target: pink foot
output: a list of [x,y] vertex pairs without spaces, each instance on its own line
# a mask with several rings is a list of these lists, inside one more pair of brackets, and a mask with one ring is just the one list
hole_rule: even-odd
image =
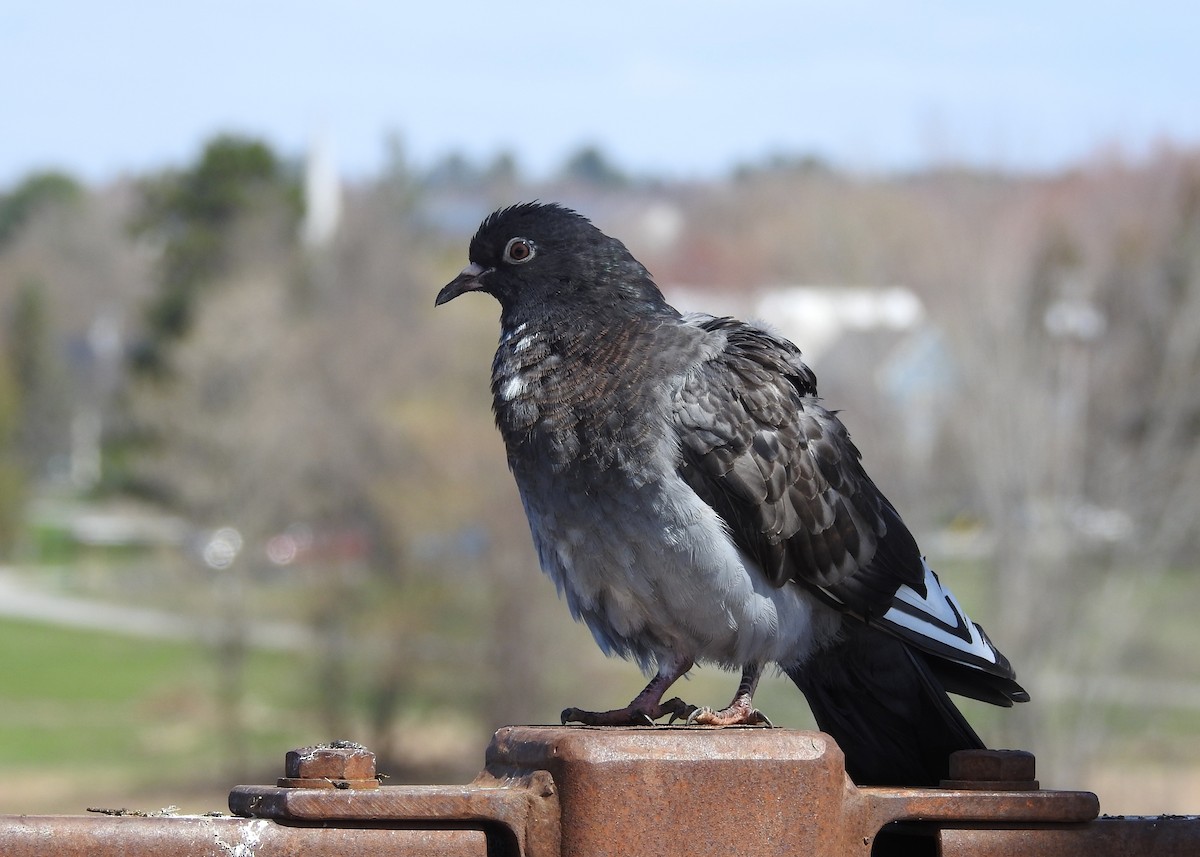
[[687,725],[721,726],[744,725],[764,725],[771,728],[772,724],[765,714],[752,706],[749,701],[739,699],[726,708],[718,711],[705,707],[696,709],[687,716]]

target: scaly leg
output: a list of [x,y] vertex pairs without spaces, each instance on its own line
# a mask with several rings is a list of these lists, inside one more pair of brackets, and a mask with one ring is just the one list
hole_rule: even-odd
[[562,710],[561,723],[575,722],[596,726],[652,726],[654,721],[668,714],[672,715],[672,720],[686,718],[697,709],[677,698],[662,702],[662,697],[675,681],[693,667],[693,660],[678,655],[660,666],[655,676],[639,694],[625,708],[600,712],[594,712],[573,708]]
[[728,707],[719,711],[707,707],[695,709],[687,716],[687,724],[692,725],[726,726],[733,725],[772,725],[769,719],[761,712],[753,707],[752,697],[761,675],[761,664],[750,664],[743,668],[742,676],[736,694]]

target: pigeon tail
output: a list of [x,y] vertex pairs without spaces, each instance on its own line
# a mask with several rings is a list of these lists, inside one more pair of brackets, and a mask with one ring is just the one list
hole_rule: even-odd
[[936,786],[947,776],[950,753],[963,749],[980,749],[986,747],[950,699],[925,656],[884,631],[848,620],[839,641],[784,671],[805,695],[821,730],[830,734],[844,751],[848,775],[860,786]]
[[877,625],[925,655],[925,661],[947,691],[1004,707],[1011,707],[1014,702],[1028,702],[1029,694],[1016,682],[1014,671],[1009,661],[994,645],[980,626],[969,618],[949,589],[943,586],[936,574],[922,557],[924,576],[923,595],[905,584],[897,590],[892,607],[881,617],[874,620]]

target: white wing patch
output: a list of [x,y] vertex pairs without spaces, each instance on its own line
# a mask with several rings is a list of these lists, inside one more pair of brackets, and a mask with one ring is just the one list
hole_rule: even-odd
[[522,323],[511,330],[507,329],[503,330],[500,342],[505,343],[521,333],[528,327],[527,323]]
[[526,388],[525,380],[519,375],[515,375],[506,382],[501,390],[501,396],[507,401],[511,401],[523,394]]
[[529,334],[518,340],[513,347],[514,353],[519,353],[531,347],[538,339],[537,334]]
[[954,661],[990,672],[1010,670],[1007,660],[991,643],[982,629],[967,616],[951,592],[941,584],[936,574],[922,557],[927,595],[923,598],[907,585],[900,587],[896,594],[893,606],[876,622],[917,647]]

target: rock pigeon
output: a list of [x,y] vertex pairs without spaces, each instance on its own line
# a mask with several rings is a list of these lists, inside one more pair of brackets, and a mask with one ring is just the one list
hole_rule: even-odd
[[[932,786],[945,777],[951,751],[985,746],[948,697],[950,691],[1005,706],[1028,699],[1008,661],[968,617],[926,562],[898,513],[869,478],[844,425],[817,397],[816,379],[795,345],[759,325],[673,309],[627,247],[569,208],[529,202],[498,210],[484,220],[470,243],[468,266],[436,295],[437,306],[468,292],[484,292],[499,300],[501,333],[492,368],[494,411],[542,568],[605,652],[631,659],[654,677],[624,708],[599,712],[567,708],[561,719],[593,725],[649,725],[664,716],[708,726],[770,723],[752,704],[763,669],[776,664],[805,694],[820,728],[833,736],[845,754],[847,771],[858,784]],[[698,663],[742,672],[732,703],[719,710],[663,699],[670,686]]]

